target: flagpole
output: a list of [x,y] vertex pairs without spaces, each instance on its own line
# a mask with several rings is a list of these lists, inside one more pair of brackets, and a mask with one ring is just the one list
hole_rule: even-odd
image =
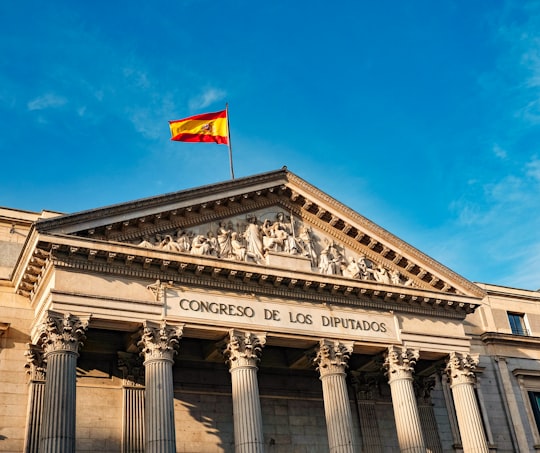
[[227,128],[228,139],[229,157],[230,163],[231,179],[235,179],[234,174],[233,166],[232,151],[231,141],[230,134],[229,115],[228,110],[228,103],[226,103],[226,108]]

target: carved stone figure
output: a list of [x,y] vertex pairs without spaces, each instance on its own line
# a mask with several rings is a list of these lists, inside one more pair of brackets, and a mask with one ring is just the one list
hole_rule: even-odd
[[318,267],[318,257],[315,248],[313,236],[311,228],[306,226],[301,226],[299,234],[297,241],[299,248],[299,252],[304,256],[308,257],[311,262],[311,266],[315,268]]
[[287,238],[287,234],[285,231],[275,227],[273,223],[272,226],[267,218],[263,223],[262,227],[263,237],[262,235],[263,247],[263,251],[269,251],[282,252],[284,251]]
[[247,255],[246,248],[241,239],[240,235],[236,232],[232,232],[231,237],[231,244],[232,254],[235,259],[239,261],[246,261]]
[[319,269],[321,273],[331,275],[340,275],[342,272],[342,265],[344,261],[343,257],[337,248],[333,240],[325,240],[327,245],[321,252],[319,259]]
[[208,231],[207,236],[207,242],[209,246],[208,254],[214,256],[218,256],[219,252],[219,245],[217,239],[212,231]]
[[194,236],[191,246],[191,254],[196,255],[210,255],[211,246],[207,239],[204,235],[199,235]]
[[147,239],[149,239],[148,236],[144,236],[142,241],[138,244],[138,246],[146,248],[152,248],[155,246]]
[[365,280],[369,280],[370,278],[370,273],[367,269],[371,270],[368,266],[367,262],[364,255],[360,255],[358,259],[358,265],[360,270],[359,277],[360,279]]
[[248,224],[245,231],[244,235],[247,244],[246,249],[246,256],[256,262],[260,262],[264,259],[263,242],[262,244],[261,228],[255,215],[248,217]]
[[390,277],[387,270],[383,267],[382,266],[378,266],[378,267],[374,269],[369,269],[372,274],[375,280],[376,281],[381,283],[390,284]]
[[279,232],[279,233],[283,238],[283,251],[290,254],[298,254],[298,249],[294,235],[294,227],[293,223],[292,218],[290,223],[285,223],[285,215],[283,212],[279,212],[276,216],[276,220],[272,226],[273,229]]
[[360,269],[355,259],[353,258],[349,264],[343,269],[343,275],[346,277],[351,278],[358,279],[360,275]]
[[185,231],[181,230],[180,229],[177,233],[177,239],[176,241],[179,247],[179,250],[183,252],[189,252],[191,247],[191,243],[190,239],[188,235]]
[[362,254],[345,259],[345,249],[331,238],[324,236],[320,237],[315,235],[311,227],[283,212],[278,212],[272,220],[264,213],[256,213],[248,214],[246,219],[234,218],[219,221],[216,229],[203,225],[194,227],[189,232],[181,229],[175,233],[165,231],[149,237],[146,234],[138,246],[148,248],[158,248],[164,250],[218,257],[222,259],[240,261],[249,261],[259,264],[266,263],[265,258],[268,252],[303,256],[310,260],[312,271],[327,275],[341,275],[347,278],[372,281],[388,284],[407,286],[414,286],[414,282],[403,275],[397,270],[392,270],[368,259]]
[[219,255],[222,258],[228,259],[233,257],[231,229],[227,228],[225,222],[221,221],[218,226],[217,233],[217,239]]
[[166,235],[159,245],[158,248],[169,251],[182,251],[179,246],[173,239],[171,235]]

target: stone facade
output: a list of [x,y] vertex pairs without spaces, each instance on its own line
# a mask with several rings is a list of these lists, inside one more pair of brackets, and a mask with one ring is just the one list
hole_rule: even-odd
[[263,452],[520,452],[540,450],[540,292],[471,283],[285,169],[228,182],[69,215],[48,212],[32,213],[4,208],[0,209],[0,449],[4,452]]

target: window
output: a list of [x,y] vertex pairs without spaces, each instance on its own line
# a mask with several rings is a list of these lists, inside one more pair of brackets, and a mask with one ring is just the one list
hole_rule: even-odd
[[540,432],[540,392],[529,391],[528,393],[536,424],[537,427]]
[[508,317],[512,333],[512,334],[516,335],[529,336],[529,331],[526,326],[525,318],[525,314],[513,313],[508,312]]

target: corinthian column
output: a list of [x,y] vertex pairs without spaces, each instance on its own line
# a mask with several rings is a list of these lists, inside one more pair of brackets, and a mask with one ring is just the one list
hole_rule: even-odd
[[160,324],[146,321],[143,326],[141,339],[138,344],[141,348],[144,359],[146,388],[145,393],[145,453],[176,453],[176,448],[174,415],[173,364],[173,358],[183,331],[183,325],[167,325],[166,320]]
[[419,352],[408,349],[395,346],[390,346],[385,360],[384,367],[387,371],[388,380],[391,390],[392,401],[400,451],[406,453],[426,453],[425,443],[420,421],[419,413],[414,392],[413,379],[414,366],[419,356]]
[[79,347],[85,338],[84,334],[88,325],[88,318],[84,319],[68,314],[63,314],[49,311],[42,326],[39,340],[45,353],[44,356],[47,363],[47,368],[39,446],[40,453],[69,453],[75,451],[76,392],[76,365]]
[[353,348],[353,342],[342,343],[338,341],[323,339],[320,343],[314,361],[317,366],[322,384],[325,413],[330,453],[354,453],[356,449],[353,430],[351,411],[346,382],[346,373],[347,363]]
[[451,353],[449,357],[446,369],[452,391],[458,424],[462,440],[463,450],[468,453],[488,453],[489,451],[481,417],[474,390],[475,376],[474,371],[478,363],[478,356],[472,356],[468,354]]
[[260,359],[262,349],[266,342],[266,333],[259,333],[245,332],[232,329],[229,333],[229,342],[223,352],[229,366],[231,377],[234,426],[235,453],[264,453],[264,445],[262,419],[257,377],[257,365]]

